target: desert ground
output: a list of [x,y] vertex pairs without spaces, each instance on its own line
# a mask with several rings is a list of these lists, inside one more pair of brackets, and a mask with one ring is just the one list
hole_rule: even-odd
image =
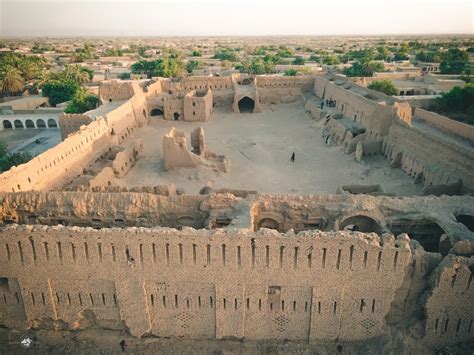
[[[140,129],[134,137],[143,139],[145,154],[129,172],[126,176],[116,181],[116,185],[129,187],[138,186],[149,186],[174,183],[177,187],[182,188],[188,193],[197,193],[205,185],[215,188],[228,188],[254,190],[264,193],[289,194],[302,194],[335,193],[338,186],[350,184],[380,184],[385,192],[392,193],[403,196],[420,194],[422,186],[414,184],[412,179],[398,169],[389,169],[388,162],[381,156],[373,156],[358,164],[352,155],[345,155],[339,146],[326,146],[321,136],[324,123],[312,120],[301,103],[264,107],[262,113],[236,114],[220,108],[215,109],[208,123],[196,122],[167,121],[158,116],[152,117],[149,125]],[[207,147],[218,154],[224,154],[230,162],[230,171],[226,173],[218,173],[203,167],[196,169],[181,168],[173,171],[164,171],[163,162],[162,137],[174,126],[185,133],[190,147],[190,134],[193,129],[200,126],[204,128]],[[294,163],[290,162],[290,157],[294,151],[296,158]]]
[[[361,354],[399,353],[409,348],[409,353],[427,353],[427,349],[417,342],[403,336],[401,332],[394,336],[395,340],[384,337],[377,338],[362,342],[340,344],[336,342],[311,344],[303,343],[266,341],[214,340],[170,339],[156,337],[134,338],[122,331],[92,328],[85,330],[75,331],[28,330],[24,332],[0,328],[0,354],[105,354],[178,354],[182,355],[199,354],[227,355],[236,354],[244,355],[256,354],[260,355],[277,354],[325,355],[342,353],[347,354]],[[33,345],[29,348],[25,348],[19,344],[26,336],[34,340]],[[450,354],[449,350],[458,350],[460,354],[469,349],[468,345],[448,349],[448,352],[440,352],[440,354]],[[126,345],[125,350],[121,350],[120,343],[123,339]]]

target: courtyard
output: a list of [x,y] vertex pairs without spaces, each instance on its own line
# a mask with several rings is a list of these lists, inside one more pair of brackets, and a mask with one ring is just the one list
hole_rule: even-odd
[[[309,194],[334,193],[340,185],[360,184],[365,185],[380,184],[385,192],[403,196],[420,194],[423,186],[414,184],[413,180],[399,169],[391,169],[385,159],[380,155],[367,158],[361,163],[356,162],[353,155],[345,155],[340,146],[327,146],[321,137],[323,122],[313,121],[301,103],[264,106],[261,113],[234,114],[228,109],[216,108],[208,123],[197,122],[167,121],[158,116],[151,118],[150,124],[137,131],[135,137],[143,140],[145,154],[124,177],[115,181],[117,185],[126,187],[174,184],[188,193],[198,193],[200,189],[207,185],[215,189],[224,188],[254,190],[264,193],[285,194]],[[171,171],[164,171],[162,138],[173,126],[185,133],[189,150],[191,148],[189,135],[194,128],[202,126],[205,132],[205,141],[208,148],[219,154],[223,154],[230,162],[230,171],[226,173],[219,173],[202,166],[196,169],[182,168]],[[290,158],[294,151],[296,160],[291,163]]]

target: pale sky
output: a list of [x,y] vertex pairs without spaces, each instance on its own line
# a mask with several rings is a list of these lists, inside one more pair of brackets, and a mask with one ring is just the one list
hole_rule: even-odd
[[326,0],[320,1],[312,0],[173,0],[140,0],[136,1],[92,0],[72,0],[54,1],[32,0],[0,0],[0,37],[21,36],[187,36],[208,35],[303,35],[360,34],[446,34],[453,33],[474,34],[474,1],[454,0],[413,0],[409,1],[377,0]]

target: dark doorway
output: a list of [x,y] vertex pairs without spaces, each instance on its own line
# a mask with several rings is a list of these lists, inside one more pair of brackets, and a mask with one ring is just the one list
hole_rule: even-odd
[[35,128],[34,122],[33,121],[28,119],[28,120],[25,121],[26,128]]
[[13,127],[12,128],[12,123],[10,121],[6,120],[4,120],[3,123],[3,128],[6,129],[12,129]]
[[463,214],[456,216],[456,220],[461,223],[465,225],[470,231],[474,232],[474,216]]
[[46,125],[44,120],[40,119],[38,119],[37,122],[37,128],[46,128]]
[[53,119],[49,119],[48,122],[48,127],[51,128],[57,128],[57,124],[55,120]]
[[240,113],[251,113],[253,112],[255,107],[255,103],[254,100],[246,96],[247,97],[243,97],[238,103],[238,105]]
[[162,116],[163,115],[163,111],[161,109],[157,108],[156,108],[152,110],[151,109],[150,116],[160,116],[160,115]]
[[174,116],[174,120],[177,121],[179,120],[180,116],[181,115],[177,112],[175,112],[173,116]]
[[15,120],[14,123],[15,128],[24,128],[23,123],[19,120]]
[[381,235],[382,230],[378,223],[373,219],[369,217],[361,215],[357,215],[348,218],[341,222],[339,229],[341,230],[345,230],[358,231],[366,233],[374,232]]
[[424,218],[418,220],[404,219],[394,220],[389,223],[390,230],[396,235],[403,233],[407,233],[409,237],[418,241],[427,252],[440,252],[440,236],[446,232],[439,226],[439,224],[429,219]]
[[266,228],[271,229],[278,230],[279,225],[277,221],[271,218],[264,218],[257,223],[257,230],[261,228]]

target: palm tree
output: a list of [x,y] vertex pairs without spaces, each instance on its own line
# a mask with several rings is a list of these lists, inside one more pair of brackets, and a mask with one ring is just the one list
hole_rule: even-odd
[[86,68],[82,67],[79,65],[66,65],[64,72],[63,71],[65,79],[70,79],[74,81],[79,84],[82,84],[90,81],[90,76],[89,72]]
[[28,81],[32,79],[36,76],[38,72],[37,67],[35,64],[30,61],[25,59],[20,59],[16,67],[21,73],[23,77],[26,81]]
[[54,73],[53,75],[50,71],[46,71],[47,70],[40,72],[40,73],[35,82],[35,85],[37,89],[41,89],[48,81],[53,79],[54,77]]
[[23,90],[24,86],[24,80],[19,70],[13,66],[7,65],[3,69],[0,73],[0,91],[5,94],[17,93]]

